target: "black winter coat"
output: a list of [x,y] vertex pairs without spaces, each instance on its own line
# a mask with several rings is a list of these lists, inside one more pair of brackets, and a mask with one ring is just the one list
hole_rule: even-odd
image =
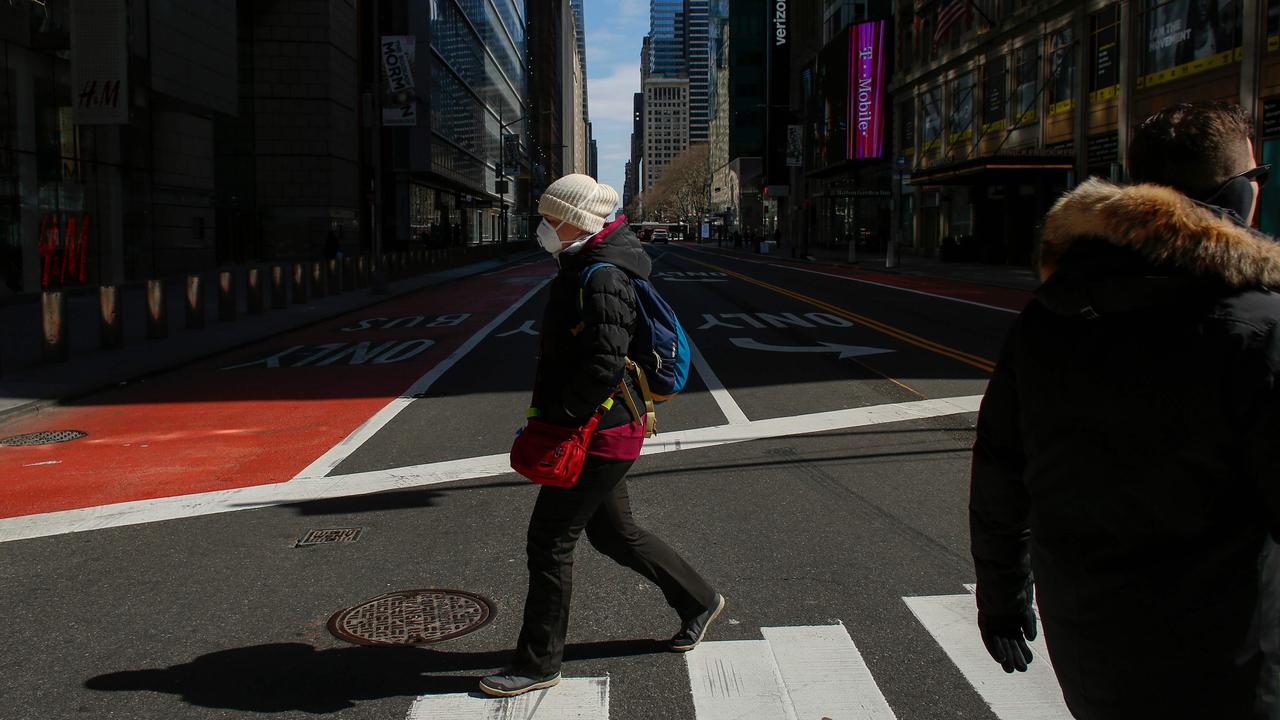
[[1067,702],[1078,718],[1247,718],[1257,680],[1258,557],[1265,533],[1280,534],[1280,297],[1265,288],[1280,286],[1280,245],[1169,189],[1150,185],[1122,188],[1091,180],[1058,202],[1046,219],[1041,249],[1042,286],[1011,332],[981,407],[973,462],[970,515],[980,611],[997,614],[1014,612],[1025,603],[1024,583],[1032,569],[1048,647]]
[[[636,403],[643,402],[631,384],[630,373],[625,372],[625,361],[638,321],[637,300],[628,273],[647,280],[652,262],[634,235],[624,223],[599,242],[593,240],[576,252],[560,254],[560,270],[552,283],[542,322],[541,345],[532,403],[545,421],[567,425],[580,425],[614,390],[625,377]],[[613,408],[605,416],[598,428],[603,429],[629,423],[634,419],[619,396]],[[594,271],[581,295],[581,311],[579,307],[580,273],[584,268],[600,261],[614,265]]]

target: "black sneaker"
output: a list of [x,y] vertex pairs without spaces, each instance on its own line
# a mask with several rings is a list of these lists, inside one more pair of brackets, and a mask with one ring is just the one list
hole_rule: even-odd
[[487,695],[498,697],[513,697],[532,691],[553,687],[561,681],[561,673],[557,672],[551,675],[539,677],[519,675],[509,671],[501,673],[485,677],[480,682],[480,689]]
[[713,607],[685,622],[680,630],[670,641],[670,650],[677,652],[686,652],[695,648],[704,638],[711,623],[715,621],[726,605],[726,599],[717,592]]

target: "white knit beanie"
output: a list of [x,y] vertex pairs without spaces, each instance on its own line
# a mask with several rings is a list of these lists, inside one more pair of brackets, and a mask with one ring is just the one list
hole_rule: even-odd
[[543,216],[563,221],[593,235],[602,229],[606,218],[617,208],[619,198],[617,191],[585,174],[569,174],[558,179],[548,187],[539,200],[538,211]]

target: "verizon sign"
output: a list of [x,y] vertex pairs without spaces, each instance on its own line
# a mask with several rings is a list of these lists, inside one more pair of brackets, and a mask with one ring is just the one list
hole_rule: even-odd
[[125,0],[76,0],[70,7],[69,26],[70,38],[71,90],[74,123],[83,125],[104,124],[128,124],[129,117],[127,23]]
[[788,17],[788,4],[787,0],[775,0],[773,10],[774,46],[783,46],[787,44]]

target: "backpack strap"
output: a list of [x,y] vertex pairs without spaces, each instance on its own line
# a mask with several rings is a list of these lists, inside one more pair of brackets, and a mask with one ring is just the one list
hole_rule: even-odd
[[[626,369],[633,371],[639,384],[646,411],[645,439],[657,434],[656,425],[656,411],[652,393],[650,389],[643,369],[629,358],[625,359],[625,365]],[[633,408],[633,416],[637,413]]]

